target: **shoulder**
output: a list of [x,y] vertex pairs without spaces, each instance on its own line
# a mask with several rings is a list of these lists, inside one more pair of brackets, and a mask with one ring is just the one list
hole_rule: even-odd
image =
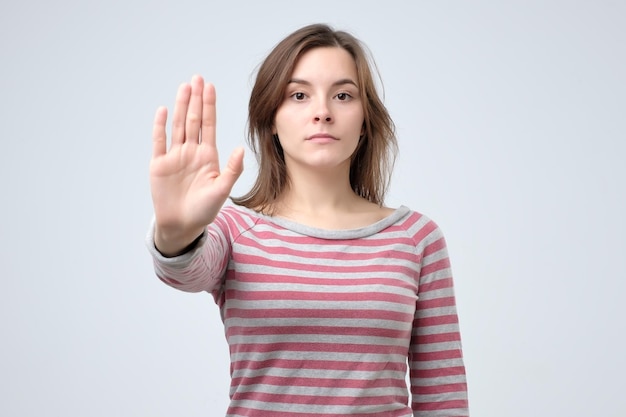
[[257,217],[257,213],[254,211],[243,206],[238,205],[230,203],[226,203],[220,211],[220,215],[227,217],[231,217],[252,218]]
[[416,246],[423,246],[438,240],[443,239],[443,234],[438,224],[430,217],[418,211],[413,210],[404,206],[402,206],[396,210],[402,210],[403,215],[401,217],[396,223],[396,227],[402,228],[411,238],[415,242]]
[[255,212],[242,206],[232,204],[228,204],[223,206],[213,223],[214,227],[217,227],[223,230],[227,230],[232,236],[236,236],[240,235],[247,230],[254,227],[258,223],[260,219],[259,215]]

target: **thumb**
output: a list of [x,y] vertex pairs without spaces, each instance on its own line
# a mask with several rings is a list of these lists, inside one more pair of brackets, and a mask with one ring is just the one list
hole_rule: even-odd
[[237,147],[230,156],[226,166],[220,173],[218,180],[220,183],[220,185],[226,188],[230,191],[237,180],[243,171],[243,167],[244,147]]

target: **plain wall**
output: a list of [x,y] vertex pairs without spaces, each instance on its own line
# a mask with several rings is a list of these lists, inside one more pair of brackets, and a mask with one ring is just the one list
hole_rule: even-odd
[[[244,142],[247,102],[256,67],[278,40],[307,23],[324,22],[353,33],[371,48],[384,82],[386,103],[396,123],[401,150],[387,204],[409,206],[434,218],[446,235],[453,264],[473,416],[623,416],[626,405],[624,394],[624,284],[626,157],[626,3],[618,1],[318,1],[310,3],[283,1],[60,1],[27,0],[0,4],[0,186],[0,252],[2,289],[0,293],[0,416],[222,416],[228,404],[229,364],[219,313],[209,294],[186,294],[169,288],[156,279],[143,239],[152,215],[148,178],[153,113],[159,104],[172,108],[177,86],[197,72],[216,85],[218,97],[218,141],[223,159]],[[239,196],[249,189],[255,174],[255,162],[248,152],[245,172],[233,191]]]

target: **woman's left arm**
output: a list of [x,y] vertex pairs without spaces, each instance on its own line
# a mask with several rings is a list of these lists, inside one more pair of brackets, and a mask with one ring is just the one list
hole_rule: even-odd
[[449,417],[453,416],[464,417],[469,415],[466,376],[462,352],[460,332],[449,257],[444,237],[439,228],[431,220],[430,225],[432,230],[417,247],[421,249],[421,262],[418,297],[412,333],[409,360],[413,415],[423,417]]

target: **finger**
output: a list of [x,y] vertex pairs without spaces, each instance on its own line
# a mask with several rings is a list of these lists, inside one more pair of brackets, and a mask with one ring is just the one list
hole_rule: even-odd
[[229,159],[225,168],[221,171],[217,180],[224,191],[224,194],[228,195],[237,180],[240,176],[243,170],[243,163],[244,151],[243,147],[239,147],[234,150]]
[[214,147],[216,144],[216,96],[214,84],[207,83],[204,88],[202,99],[202,113],[201,136],[201,143]]
[[198,143],[200,138],[199,136],[203,105],[202,100],[204,85],[204,80],[199,76],[197,75],[192,78],[191,86],[191,90],[188,109],[187,108],[185,131],[185,141],[193,141]]
[[152,136],[153,142],[153,158],[166,154],[166,132],[167,110],[165,107],[159,107],[156,112],[153,124]]
[[180,86],[177,93],[172,122],[172,145],[176,145],[184,143],[185,139],[185,121],[190,99],[191,90],[191,86],[185,83]]

